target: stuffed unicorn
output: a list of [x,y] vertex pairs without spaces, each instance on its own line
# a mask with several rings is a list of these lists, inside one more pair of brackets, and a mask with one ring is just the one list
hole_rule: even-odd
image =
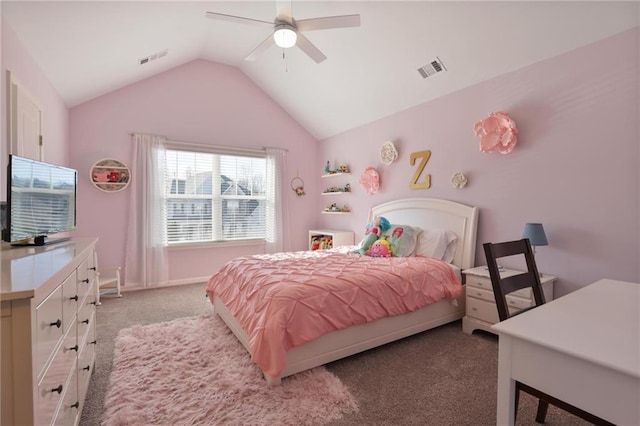
[[382,234],[390,228],[390,222],[384,217],[381,216],[374,218],[374,220],[368,224],[365,229],[365,236],[360,247],[354,251],[354,253],[365,254],[376,241],[380,238]]

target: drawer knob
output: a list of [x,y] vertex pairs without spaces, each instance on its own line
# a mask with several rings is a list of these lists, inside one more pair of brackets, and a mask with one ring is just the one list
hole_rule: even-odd
[[88,278],[86,279],[81,280],[81,282],[85,283],[89,283],[90,280]]
[[89,324],[89,319],[84,319],[86,320],[81,321],[81,323],[88,324]]
[[78,297],[76,294],[75,296],[68,298],[71,300],[78,301]]
[[82,370],[88,371],[90,370],[90,366],[88,364],[87,366],[82,368]]
[[95,345],[97,344],[97,340],[94,340],[88,343]]
[[95,305],[98,303],[95,301],[90,302],[91,305]]
[[53,322],[49,324],[51,327],[56,326],[58,328],[60,328],[62,324],[61,320],[59,319],[55,322]]
[[61,385],[60,384],[57,388],[53,388],[51,389],[51,393],[58,392],[56,393],[61,394],[62,390],[63,390],[63,386]]
[[90,267],[89,270],[96,271],[97,269],[95,266],[94,267]]
[[75,346],[68,348],[68,350],[72,350],[77,352],[79,348],[77,344]]
[[74,408],[78,409],[79,407],[79,402],[77,401],[69,407]]

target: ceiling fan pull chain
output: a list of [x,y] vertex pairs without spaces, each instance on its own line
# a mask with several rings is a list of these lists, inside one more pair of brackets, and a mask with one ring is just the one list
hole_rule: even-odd
[[285,63],[285,72],[288,72],[288,62],[286,56],[286,52],[284,48],[283,51],[283,59]]

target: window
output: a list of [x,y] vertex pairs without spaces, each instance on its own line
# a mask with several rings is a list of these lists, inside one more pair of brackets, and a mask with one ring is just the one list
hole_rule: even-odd
[[253,155],[195,151],[168,148],[166,152],[165,177],[166,222],[168,243],[211,242],[266,239],[266,203],[267,161],[264,154],[257,153]]

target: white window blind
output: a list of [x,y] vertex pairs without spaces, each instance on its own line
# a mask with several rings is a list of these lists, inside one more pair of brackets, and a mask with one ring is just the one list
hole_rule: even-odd
[[167,235],[169,244],[196,242],[214,242],[262,239],[266,239],[266,156],[235,154],[223,152],[204,152],[200,149],[195,151],[182,149],[166,149],[166,177],[165,181],[167,210]]

